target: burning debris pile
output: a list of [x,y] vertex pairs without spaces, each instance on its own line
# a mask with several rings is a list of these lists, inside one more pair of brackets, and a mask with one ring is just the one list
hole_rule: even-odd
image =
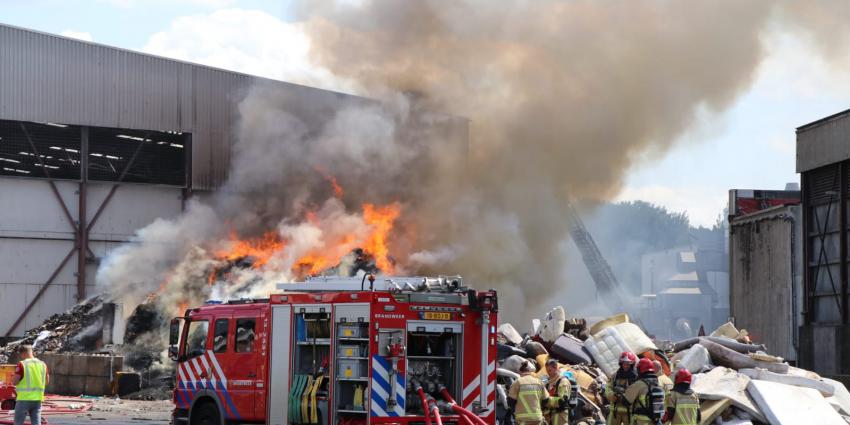
[[700,400],[702,416],[701,424],[771,424],[778,425],[806,423],[818,417],[818,423],[841,424],[850,423],[850,393],[843,384],[808,371],[790,366],[783,359],[767,354],[765,345],[752,344],[746,331],[739,331],[729,322],[709,335],[691,338],[673,344],[667,343],[661,348],[624,314],[605,319],[588,328],[584,319],[567,319],[562,307],[557,307],[539,320],[535,319],[528,335],[520,335],[511,324],[502,324],[498,330],[499,346],[498,393],[503,394],[518,374],[523,364],[528,364],[544,382],[549,380],[545,365],[549,359],[557,359],[560,372],[569,374],[578,386],[578,404],[588,407],[593,416],[602,422],[609,412],[611,400],[604,395],[619,367],[618,361],[622,352],[630,352],[659,363],[661,369],[656,372],[662,387],[666,381],[673,388],[672,379],[678,370],[686,369],[693,374],[692,389]]
[[27,331],[22,339],[8,343],[0,349],[0,364],[7,363],[17,358],[16,350],[19,345],[33,345],[36,353],[49,352],[90,352],[96,350],[102,335],[102,317],[100,313],[104,303],[103,296],[95,296],[75,306],[66,312],[52,315],[39,326]]

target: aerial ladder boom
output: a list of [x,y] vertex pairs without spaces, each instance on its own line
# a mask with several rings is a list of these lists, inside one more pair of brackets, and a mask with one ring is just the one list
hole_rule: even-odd
[[585,227],[583,222],[577,212],[568,200],[567,207],[571,228],[570,234],[576,246],[581,253],[582,259],[597,288],[597,296],[601,295],[606,298],[608,304],[613,311],[622,312],[626,311],[625,293],[614,275],[610,266],[599,250],[591,235]]

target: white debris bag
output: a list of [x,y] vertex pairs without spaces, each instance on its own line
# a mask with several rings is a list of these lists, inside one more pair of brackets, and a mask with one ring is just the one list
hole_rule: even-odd
[[502,323],[498,328],[498,333],[505,337],[505,339],[515,346],[521,345],[523,338],[515,329],[510,323]]
[[750,380],[747,390],[761,410],[771,425],[795,425],[816,423],[820,425],[848,425],[817,390],[813,389],[760,380]]
[[550,343],[555,341],[564,331],[564,326],[566,318],[565,312],[562,306],[557,306],[542,318],[538,334],[543,340]]
[[658,349],[655,345],[643,332],[638,326],[632,323],[620,323],[601,330],[596,334],[587,338],[584,345],[602,371],[609,377],[613,375],[619,367],[618,362],[620,354],[625,351],[630,351],[637,354]]
[[698,373],[707,369],[712,366],[710,354],[706,348],[700,344],[696,344],[690,348],[677,354],[679,357],[675,364],[675,369],[686,369],[692,373]]
[[502,367],[507,370],[518,374],[523,363],[529,362],[529,360],[523,357],[517,355],[513,355],[505,359]]

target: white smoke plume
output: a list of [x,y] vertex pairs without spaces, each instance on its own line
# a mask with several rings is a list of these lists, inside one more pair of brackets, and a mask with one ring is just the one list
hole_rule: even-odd
[[[197,303],[210,296],[265,296],[275,283],[298,277],[298,260],[320,251],[343,251],[366,243],[376,228],[364,220],[364,204],[396,205],[400,212],[387,243],[398,272],[425,274],[462,274],[475,288],[499,288],[505,320],[525,319],[543,311],[566,286],[564,241],[568,239],[567,195],[596,202],[616,195],[630,166],[647,151],[662,155],[701,114],[721,113],[747,88],[764,55],[763,33],[785,25],[825,46],[837,39],[823,36],[822,28],[842,28],[836,15],[848,17],[846,4],[837,2],[741,1],[506,1],[498,3],[468,0],[451,2],[374,0],[361,2],[306,1],[300,9],[315,61],[379,102],[324,96],[305,102],[266,85],[255,87],[241,103],[229,181],[206,203],[192,202],[182,218],[154,223],[139,232],[137,243],[120,248],[105,261],[97,275],[98,284],[131,305],[151,293],[159,293],[162,304],[173,311],[182,302]],[[217,252],[231,248],[230,233],[257,239],[269,231],[283,246],[260,268],[239,268],[227,278],[234,283],[207,285],[209,269],[223,266]],[[332,179],[343,189],[336,193]]]

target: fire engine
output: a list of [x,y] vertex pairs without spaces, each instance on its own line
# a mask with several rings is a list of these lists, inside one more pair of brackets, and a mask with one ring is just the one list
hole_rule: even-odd
[[300,283],[278,284],[279,293],[262,300],[214,301],[186,310],[183,317],[171,320],[169,356],[177,362],[173,422],[195,424],[250,423],[322,425],[372,425],[376,424],[431,425],[495,425],[497,293],[493,290],[479,292],[464,286],[460,277],[379,277],[369,275],[358,278],[314,277]]

